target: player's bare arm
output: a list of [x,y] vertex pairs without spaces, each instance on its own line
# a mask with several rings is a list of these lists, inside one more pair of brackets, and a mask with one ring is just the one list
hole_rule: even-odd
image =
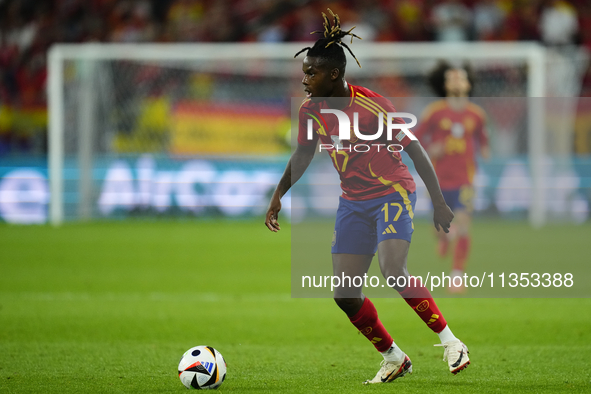
[[278,222],[278,215],[281,208],[281,199],[290,188],[294,184],[299,180],[306,170],[314,156],[316,145],[313,144],[308,146],[298,144],[297,148],[292,155],[270,201],[266,215],[265,224],[271,231],[276,232],[280,230],[280,226]]
[[445,202],[436,175],[435,171],[427,154],[421,145],[418,141],[413,141],[404,149],[412,160],[419,175],[425,184],[433,202],[434,212],[434,222],[435,228],[439,231],[440,228],[448,234],[451,222],[454,218],[454,214]]

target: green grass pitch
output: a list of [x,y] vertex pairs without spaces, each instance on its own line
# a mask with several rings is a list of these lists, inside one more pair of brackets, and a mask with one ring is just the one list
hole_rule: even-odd
[[[290,294],[290,227],[286,225],[278,235],[267,231],[260,219],[256,222],[173,222],[145,221],[106,223],[72,224],[56,229],[46,226],[0,226],[0,393],[185,393],[175,369],[184,350],[196,345],[210,345],[218,349],[228,361],[228,376],[219,391],[231,393],[347,393],[380,392],[415,393],[591,393],[591,299],[440,299],[438,303],[455,334],[470,347],[472,365],[455,377],[449,373],[440,348],[432,347],[439,340],[397,295],[390,299],[374,299],[382,321],[413,362],[414,373],[387,385],[361,386],[362,381],[376,374],[381,357],[330,299],[291,299]],[[559,261],[583,256],[589,263],[590,226],[550,226],[534,232],[526,224],[479,221],[474,224],[473,262],[483,255],[490,259],[497,251],[504,259],[523,258],[523,247],[533,246],[530,258],[554,258]],[[417,222],[409,262],[435,258],[434,243],[429,224]],[[543,246],[564,244],[570,245],[567,250]],[[506,242],[494,242],[501,235]]]

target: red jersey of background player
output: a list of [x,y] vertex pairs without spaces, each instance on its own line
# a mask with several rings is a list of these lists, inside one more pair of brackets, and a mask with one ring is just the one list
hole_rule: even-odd
[[485,126],[485,114],[481,107],[473,103],[469,103],[461,110],[452,109],[444,98],[431,104],[425,109],[415,134],[427,151],[430,145],[436,143],[442,143],[444,152],[441,157],[432,160],[442,190],[449,190],[458,189],[462,186],[472,184],[476,168],[476,161],[475,154],[477,146],[488,146],[488,138]]
[[[387,112],[396,112],[390,101],[370,90],[359,86],[348,85],[351,92],[346,108],[337,108],[347,114],[351,123],[351,139],[347,141],[339,140],[339,126],[337,116],[329,113],[320,113],[321,109],[330,109],[325,101],[314,103],[309,99],[304,101],[299,110],[299,123],[298,144],[307,146],[312,144],[316,145],[319,138],[321,144],[330,145],[340,144],[338,149],[326,149],[332,159],[333,166],[337,169],[341,180],[342,197],[351,200],[365,200],[381,197],[397,191],[401,187],[411,193],[415,191],[415,183],[405,164],[401,161],[400,146],[387,149],[387,145],[396,144],[406,147],[412,140],[399,130],[393,130],[391,142],[387,140]],[[363,140],[356,137],[353,131],[354,113],[359,113],[358,124],[360,133],[364,135],[374,135],[378,130],[379,112],[383,113],[383,135],[377,140]],[[308,119],[313,119],[313,135],[311,141],[307,137],[307,129]],[[355,145],[369,145],[369,150],[365,152],[366,147],[358,146],[355,152]],[[393,123],[404,123],[403,119],[397,118]]]

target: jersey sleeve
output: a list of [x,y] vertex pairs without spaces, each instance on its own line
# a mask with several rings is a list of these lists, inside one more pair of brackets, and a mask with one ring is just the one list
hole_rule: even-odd
[[[318,134],[316,130],[320,127],[314,117],[311,110],[303,104],[299,109],[298,120],[298,136],[297,140],[299,145],[306,146],[315,145],[319,139]],[[308,133],[308,120],[311,120],[312,124],[312,134],[310,139]]]
[[[387,116],[387,113],[393,113],[398,112],[390,100],[371,91],[367,91],[367,95],[366,100],[361,102],[361,105],[365,104],[365,108],[371,111],[380,111],[378,112],[373,112],[377,114],[380,112],[384,112],[382,120],[384,124],[382,136],[382,141],[388,144],[399,144],[404,148],[414,140],[406,134],[408,133],[414,136],[413,131],[408,128],[403,129],[396,129],[392,130],[392,137],[389,141],[386,133],[388,121],[385,117]],[[407,123],[403,118],[397,117],[392,119],[394,124],[403,124]],[[378,119],[376,116],[375,121],[376,125],[371,124],[370,129],[372,130],[376,130]]]
[[[417,138],[413,131],[409,128],[405,128],[404,131],[400,129],[393,130],[391,143],[398,144],[404,148],[408,146],[413,140],[409,135],[409,134]],[[393,123],[399,124],[403,124],[408,123],[402,118],[393,118]]]

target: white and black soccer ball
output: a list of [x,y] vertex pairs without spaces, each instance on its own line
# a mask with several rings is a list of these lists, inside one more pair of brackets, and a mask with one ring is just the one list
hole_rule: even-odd
[[181,358],[178,368],[179,377],[184,386],[190,389],[216,389],[222,384],[226,376],[226,363],[221,353],[212,347],[208,346],[196,346],[186,351]]

